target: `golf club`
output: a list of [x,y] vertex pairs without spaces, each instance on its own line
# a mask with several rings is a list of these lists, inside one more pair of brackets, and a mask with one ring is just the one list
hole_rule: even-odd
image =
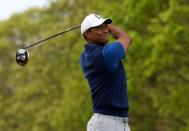
[[77,26],[67,29],[64,31],[48,37],[41,40],[32,44],[21,49],[17,50],[16,55],[16,61],[19,65],[24,66],[28,63],[29,59],[29,53],[27,49],[32,47],[41,43],[57,36],[65,33],[78,28],[81,27],[79,26],[81,25]]

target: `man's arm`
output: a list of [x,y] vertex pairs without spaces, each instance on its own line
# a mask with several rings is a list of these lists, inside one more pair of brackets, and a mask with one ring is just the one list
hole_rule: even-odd
[[115,39],[121,43],[124,48],[125,52],[127,52],[130,45],[132,41],[128,34],[127,33],[123,31],[119,28],[111,24],[108,24],[107,27],[109,31],[109,32]]

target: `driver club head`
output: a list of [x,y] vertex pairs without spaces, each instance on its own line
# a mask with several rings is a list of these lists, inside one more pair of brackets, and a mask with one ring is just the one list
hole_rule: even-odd
[[29,59],[29,53],[27,49],[32,47],[33,46],[37,45],[43,42],[53,38],[57,36],[68,32],[76,29],[81,27],[81,25],[80,25],[78,26],[77,26],[67,29],[64,31],[48,37],[43,39],[28,46],[23,48],[24,49],[21,49],[17,50],[16,55],[16,61],[19,65],[24,66],[28,63]]
[[29,59],[29,54],[28,50],[24,49],[19,49],[18,51],[17,49],[16,56],[16,61],[19,65],[24,66],[28,63]]

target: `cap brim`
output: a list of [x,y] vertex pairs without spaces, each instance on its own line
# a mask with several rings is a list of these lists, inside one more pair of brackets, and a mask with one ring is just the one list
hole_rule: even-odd
[[112,19],[108,18],[104,20],[106,21],[102,22],[105,24],[111,24],[112,23]]

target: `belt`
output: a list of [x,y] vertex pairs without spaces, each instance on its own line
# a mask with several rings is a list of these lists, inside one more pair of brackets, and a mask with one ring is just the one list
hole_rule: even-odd
[[94,113],[94,116],[99,117],[101,116],[107,118],[115,120],[125,122],[123,123],[128,123],[128,117],[122,117],[114,116],[106,115],[98,113]]

